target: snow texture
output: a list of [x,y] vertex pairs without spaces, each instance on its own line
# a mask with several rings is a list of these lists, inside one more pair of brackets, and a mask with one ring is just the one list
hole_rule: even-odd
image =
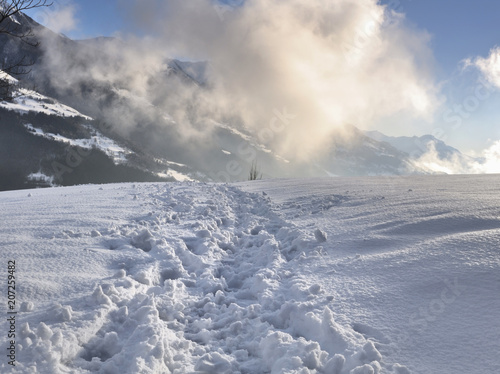
[[[44,113],[48,115],[54,115],[64,117],[80,117],[88,120],[92,120],[91,117],[84,115],[73,108],[60,103],[53,99],[47,97],[35,91],[22,88],[16,91],[16,95],[12,102],[0,101],[0,108],[4,108],[8,110],[16,111],[22,114],[29,112]],[[0,72],[0,79],[3,76],[4,72]],[[9,76],[8,80],[16,79]]]
[[3,358],[0,362],[1,373],[314,373],[361,374],[384,373],[500,373],[499,267],[500,215],[499,176],[447,177],[378,178],[252,181],[233,185],[192,183],[92,185],[0,193],[1,212],[0,241],[3,260],[17,261],[17,308],[16,366],[12,369]]
[[[103,135],[103,134],[89,126],[87,127],[95,134],[89,139],[71,139],[58,134],[46,133],[41,129],[33,127],[34,126],[30,124],[23,125],[34,135],[43,137],[55,141],[65,143],[72,146],[77,146],[86,149],[90,149],[95,148],[100,150],[107,154],[111,158],[112,158],[115,164],[125,163],[127,160],[127,156],[133,153],[132,151],[119,145],[113,140]],[[32,176],[37,178],[37,175]]]

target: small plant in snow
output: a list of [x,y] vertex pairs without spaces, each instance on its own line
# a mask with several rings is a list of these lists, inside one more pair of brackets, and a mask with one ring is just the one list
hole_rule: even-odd
[[262,174],[258,169],[256,162],[257,161],[253,161],[251,165],[251,168],[249,174],[249,179],[247,179],[251,181],[254,180],[262,179]]

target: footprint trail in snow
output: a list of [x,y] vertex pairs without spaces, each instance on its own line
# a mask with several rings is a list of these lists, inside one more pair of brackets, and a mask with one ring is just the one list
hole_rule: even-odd
[[54,303],[44,311],[26,302],[19,316],[18,365],[12,372],[81,373],[334,373],[368,374],[375,373],[410,373],[403,365],[386,363],[377,347],[376,339],[368,339],[349,324],[337,322],[332,308],[333,296],[295,271],[298,263],[323,262],[323,245],[327,235],[318,228],[299,229],[276,212],[268,197],[263,194],[244,192],[232,185],[185,184],[139,184],[128,187],[121,185],[106,186],[97,193],[112,196],[118,208],[134,203],[141,211],[128,216],[110,216],[99,222],[108,226],[87,230],[83,224],[76,230],[64,230],[48,240],[67,240],[66,261],[72,261],[71,251],[82,251],[89,257],[104,258],[105,267],[94,275],[92,288]]

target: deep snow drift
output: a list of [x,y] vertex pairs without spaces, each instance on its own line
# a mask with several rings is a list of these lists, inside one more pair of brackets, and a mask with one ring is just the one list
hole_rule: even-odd
[[[229,185],[192,183],[94,185],[0,193],[0,242],[4,269],[0,274],[5,286],[8,260],[16,261],[16,367],[9,367],[5,353],[0,361],[0,372],[35,373],[359,373],[500,373],[500,247],[500,176],[430,176],[395,178],[347,178],[257,181]],[[7,347],[6,307],[1,347]],[[1,304],[7,306],[7,291]]]

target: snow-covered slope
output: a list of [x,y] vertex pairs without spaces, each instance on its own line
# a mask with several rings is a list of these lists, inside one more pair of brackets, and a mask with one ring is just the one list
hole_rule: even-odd
[[415,136],[410,137],[408,136],[404,136],[396,137],[388,136],[378,131],[366,131],[366,135],[373,139],[380,142],[385,142],[402,152],[404,152],[411,156],[413,159],[417,159],[431,150],[435,151],[439,159],[451,159],[454,157],[466,157],[458,150],[448,145],[441,140],[437,139],[432,135],[424,135],[419,137]]
[[10,101],[0,101],[0,108],[2,108],[24,114],[31,112],[41,113],[63,117],[79,117],[86,120],[93,120],[88,116],[84,115],[73,108],[60,103],[53,99],[47,97],[35,91],[21,88],[14,91],[14,98]]
[[[82,183],[117,182],[126,181],[154,181],[191,180],[190,174],[196,174],[189,166],[165,160],[143,152],[100,121],[96,120],[57,100],[35,91],[19,87],[19,81],[11,76],[1,72],[0,79],[5,77],[12,85],[12,98],[0,102],[0,190],[16,189],[52,185],[68,185]],[[44,176],[51,183],[37,182],[33,183],[31,176],[36,174]],[[43,141],[33,139],[34,137],[43,138]],[[101,169],[104,164],[106,171]]]
[[[226,184],[176,183],[95,185],[0,193],[0,246],[3,260],[16,262],[16,368],[11,368],[4,357],[0,363],[0,372],[81,373],[336,373],[340,374],[385,373],[407,374],[493,373],[500,372],[499,347],[500,198],[496,187],[500,181],[498,176],[427,177],[279,180]],[[0,275],[5,285],[6,269]]]
[[408,162],[416,168],[420,169],[426,173],[467,174],[475,174],[484,168],[480,167],[486,162],[483,158],[472,157],[462,153],[457,149],[448,145],[443,141],[431,135],[415,136],[411,137],[403,136],[397,137],[387,136],[378,131],[366,131],[366,135],[375,140],[383,144],[388,144],[406,155]]
[[384,175],[392,175],[425,174],[427,171],[413,164],[408,154],[392,146],[391,144],[373,139],[354,126],[347,125],[332,136],[332,141],[329,156],[321,164],[325,170],[331,174],[343,176]]
[[58,134],[46,133],[41,129],[35,128],[30,124],[25,124],[25,127],[34,135],[43,137],[50,140],[89,150],[95,148],[102,151],[112,158],[115,163],[125,163],[127,160],[126,156],[133,152],[121,146],[111,139],[104,136],[98,131],[89,126],[87,126],[89,130],[94,135],[89,139],[85,138],[81,139],[71,139]]

